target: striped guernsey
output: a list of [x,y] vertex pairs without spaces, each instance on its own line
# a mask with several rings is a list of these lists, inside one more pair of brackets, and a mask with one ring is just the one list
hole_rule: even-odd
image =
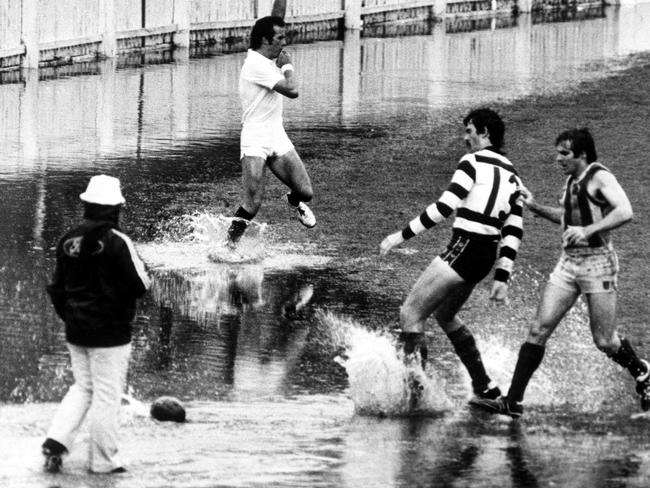
[[[600,200],[588,193],[587,188],[595,173],[602,170],[609,171],[606,167],[596,162],[589,165],[579,177],[569,176],[565,184],[563,196],[560,202],[564,210],[562,218],[562,226],[564,230],[569,226],[580,226],[584,227],[601,220],[613,209],[605,199]],[[592,235],[589,239],[569,247],[611,247],[610,232],[604,231]]]
[[403,240],[407,240],[442,222],[456,210],[457,212],[453,225],[454,230],[482,239],[489,238],[500,241],[500,248],[494,279],[506,282],[510,275],[523,234],[522,205],[519,199],[519,189],[521,182],[510,160],[488,147],[474,153],[466,154],[460,161],[448,187],[437,201],[428,206],[422,214],[411,221],[402,231]]

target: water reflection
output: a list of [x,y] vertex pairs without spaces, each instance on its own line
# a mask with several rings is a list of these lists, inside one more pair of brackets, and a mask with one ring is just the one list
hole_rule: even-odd
[[[199,257],[189,259],[176,252],[176,269],[153,269],[153,283],[149,301],[143,308],[147,311],[147,321],[133,341],[144,352],[135,365],[131,385],[135,391],[147,398],[163,394],[172,394],[182,398],[265,397],[300,391],[339,391],[345,386],[345,373],[332,359],[341,345],[334,342],[325,324],[316,319],[312,310],[333,303],[348,303],[350,313],[366,314],[379,299],[360,291],[356,293],[338,270],[318,267],[302,268],[307,263],[314,262],[313,258],[288,255],[270,256],[262,263],[235,265],[210,263],[203,252]],[[141,248],[145,261],[154,252],[161,263],[175,249],[183,248],[183,244],[174,243]],[[149,263],[153,266],[157,262],[150,258]],[[202,261],[202,269],[194,265]]]
[[[348,437],[348,454],[346,458],[346,486],[356,486],[363,482],[364,486],[411,486],[418,487],[433,486],[442,488],[460,486],[510,486],[520,488],[531,488],[547,485],[538,481],[538,476],[543,476],[548,463],[530,448],[520,425],[515,423],[501,427],[464,413],[455,416],[436,419],[426,418],[409,418],[398,422],[390,419],[380,421],[357,418],[353,423],[354,434]],[[400,445],[409,446],[402,449],[389,449]]]
[[[603,63],[605,59],[650,49],[650,35],[644,27],[649,7],[644,4],[632,7],[600,9],[554,11],[531,15],[474,19],[449,18],[443,23],[427,24],[426,35],[392,39],[372,37],[373,32],[349,33],[344,40],[291,46],[296,65],[300,67],[301,98],[287,109],[287,126],[297,131],[312,126],[360,125],[381,120],[408,107],[420,112],[477,99],[511,98],[542,90],[557,89],[579,80],[599,75],[602,68],[588,67],[593,63]],[[225,146],[237,145],[239,108],[235,94],[243,52],[230,55],[173,63],[173,54],[157,59],[162,65],[151,65],[151,53],[103,63],[73,65],[42,74],[41,83],[28,73],[22,85],[3,85],[0,90],[3,112],[0,116],[0,137],[3,141],[1,174],[7,178],[45,172],[34,160],[46,161],[50,169],[81,168],[77,158],[97,160],[97,164],[110,166],[113,156],[128,155],[195,144],[207,144],[214,153]],[[580,22],[555,22],[575,18],[586,18]],[[123,68],[144,66],[139,72]],[[67,147],[66,155],[61,154],[60,147]]]

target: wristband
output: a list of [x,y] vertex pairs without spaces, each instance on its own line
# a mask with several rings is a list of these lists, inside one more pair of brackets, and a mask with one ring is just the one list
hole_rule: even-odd
[[292,72],[294,69],[294,67],[289,63],[282,65],[281,70],[282,74],[283,74],[287,71],[291,70]]

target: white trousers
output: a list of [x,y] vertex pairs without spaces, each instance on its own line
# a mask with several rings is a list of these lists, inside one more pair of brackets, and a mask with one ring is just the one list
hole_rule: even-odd
[[118,452],[117,437],[121,397],[124,390],[131,348],[131,344],[106,348],[91,348],[68,344],[75,383],[71,387],[63,399],[54,417],[47,436],[59,442],[70,449],[87,414],[88,414],[89,446],[89,469],[100,474],[124,466]]

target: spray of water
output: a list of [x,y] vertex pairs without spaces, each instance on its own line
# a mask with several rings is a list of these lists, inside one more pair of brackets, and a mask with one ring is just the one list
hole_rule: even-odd
[[265,242],[264,235],[266,228],[266,224],[260,224],[254,221],[249,224],[247,230],[238,243],[236,250],[230,249],[226,244],[226,236],[233,219],[222,215],[213,215],[202,213],[193,216],[192,227],[194,240],[206,244],[208,257],[215,262],[253,262],[262,260],[265,256]]
[[160,223],[156,232],[154,241],[138,245],[138,251],[151,270],[155,271],[166,270],[177,272],[212,269],[214,264],[234,265],[243,264],[263,263],[265,269],[291,269],[299,266],[322,267],[330,261],[331,257],[314,254],[319,249],[314,245],[293,242],[283,234],[274,235],[273,229],[266,224],[252,221],[234,251],[225,246],[227,232],[233,218],[217,214],[202,212],[173,218]]
[[418,415],[436,415],[450,408],[451,403],[445,391],[443,382],[430,370],[424,373],[418,360],[406,365],[398,353],[394,339],[388,334],[370,331],[350,319],[337,316],[329,312],[319,311],[318,320],[324,325],[323,329],[327,330],[331,339],[330,346],[342,352],[335,360],[346,369],[349,381],[349,392],[357,413],[364,415],[389,416]]
[[[527,407],[548,407],[565,406],[573,411],[592,412],[602,410],[603,403],[612,402],[621,391],[612,388],[612,383],[620,382],[620,369],[595,347],[591,334],[587,308],[583,300],[578,300],[574,306],[565,316],[547,343],[543,361],[531,379],[526,390],[524,402]],[[534,320],[542,289],[548,278],[547,273],[543,273],[530,266],[521,266],[515,269],[510,286],[510,301],[508,305],[495,308],[489,306],[485,290],[479,290],[474,296],[475,306],[464,312],[468,323],[477,325],[474,329],[478,346],[487,370],[491,377],[504,391],[508,389],[516,363],[520,346],[526,339],[531,322]],[[465,374],[468,385],[470,378]]]

